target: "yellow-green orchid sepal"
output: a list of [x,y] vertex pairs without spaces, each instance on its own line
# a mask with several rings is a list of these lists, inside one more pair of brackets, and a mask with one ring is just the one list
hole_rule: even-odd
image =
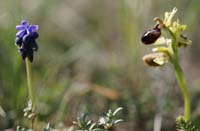
[[178,10],[176,7],[174,8],[173,8],[172,12],[167,12],[165,13],[165,17],[163,21],[163,24],[167,27],[171,26],[171,25],[173,22],[173,18],[176,13]]
[[186,25],[180,24],[179,20],[174,21],[173,23],[169,28],[171,31],[177,35],[182,34],[180,33],[184,31],[185,29],[186,31],[187,26]]
[[156,47],[151,50],[154,52],[160,52],[167,53],[168,55],[169,51],[167,47]]

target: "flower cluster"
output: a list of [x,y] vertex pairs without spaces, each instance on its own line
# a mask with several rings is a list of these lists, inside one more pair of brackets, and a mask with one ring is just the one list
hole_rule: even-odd
[[38,46],[36,42],[36,40],[39,36],[37,32],[36,32],[38,29],[38,25],[29,25],[27,21],[23,20],[22,19],[21,25],[17,25],[16,28],[18,31],[16,35],[15,43],[18,47],[20,53],[23,60],[24,60],[27,56],[32,63],[33,59],[33,55],[34,51],[37,51],[38,50]]
[[191,40],[187,39],[187,37],[183,36],[182,32],[186,29],[186,25],[183,25],[179,23],[179,20],[173,21],[173,18],[178,9],[175,8],[171,11],[173,12],[166,12],[163,20],[159,18],[155,18],[154,21],[157,23],[155,27],[152,29],[144,33],[141,39],[142,42],[146,45],[150,45],[152,44],[156,46],[152,51],[155,53],[151,53],[144,56],[143,59],[146,64],[150,66],[161,66],[168,62],[169,61],[176,61],[177,57],[178,48],[181,47],[185,47],[190,44],[191,44]]

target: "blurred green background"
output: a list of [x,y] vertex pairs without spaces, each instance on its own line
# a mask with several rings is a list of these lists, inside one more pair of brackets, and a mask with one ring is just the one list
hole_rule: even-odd
[[199,119],[200,115],[200,81],[199,77],[200,72],[199,68],[200,64],[199,58],[200,54],[199,36],[200,24],[200,0],[169,0],[165,1],[157,0],[0,0],[0,115],[0,130],[11,128],[23,122],[23,109],[26,107],[28,99],[25,64],[21,59],[14,42],[16,32],[15,27],[23,19],[27,20],[30,24],[38,24],[40,36],[38,40],[39,47],[39,51],[34,55],[35,59],[32,65],[34,82],[34,88],[37,99],[37,106],[39,114],[38,120],[42,123],[52,122],[56,127],[60,122],[65,126],[71,126],[74,119],[83,112],[89,112],[91,116],[95,119],[96,116],[109,109],[115,109],[120,106],[124,108],[121,118],[126,121],[117,127],[118,131],[154,131],[161,126],[163,131],[175,130],[175,118],[183,112],[183,99],[170,64],[165,65],[163,68],[151,68],[146,66],[142,60],[143,55],[151,52],[151,47],[144,46],[140,41],[142,33],[154,26],[153,18],[157,16],[162,17],[165,11],[171,11],[173,7],[177,7],[179,10],[176,16],[181,19],[181,23],[189,25],[185,35],[192,39],[193,43],[189,48],[182,48],[180,52],[180,61],[184,71],[188,83],[192,101],[192,119]]

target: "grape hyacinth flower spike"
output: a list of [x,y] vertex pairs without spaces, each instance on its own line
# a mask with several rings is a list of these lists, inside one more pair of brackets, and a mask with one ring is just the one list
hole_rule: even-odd
[[36,40],[39,36],[37,32],[36,32],[38,29],[38,25],[29,25],[29,24],[26,20],[22,20],[21,25],[17,25],[16,27],[16,31],[17,29],[18,31],[16,35],[15,43],[18,47],[20,53],[23,60],[25,60],[25,59],[27,56],[31,63],[33,60],[33,55],[34,51],[37,51],[38,50],[38,46]]
[[35,107],[36,109],[35,102],[35,98],[33,86],[32,79],[31,62],[33,62],[34,51],[36,51],[38,50],[38,46],[36,42],[36,40],[39,36],[38,32],[37,34],[38,27],[39,29],[38,25],[30,25],[26,20],[22,20],[20,25],[17,25],[15,29],[19,31],[16,34],[15,43],[17,47],[18,45],[18,49],[20,53],[23,60],[25,60],[26,66],[27,76],[27,80],[29,96],[30,101],[32,109],[31,108],[32,112],[35,112]]

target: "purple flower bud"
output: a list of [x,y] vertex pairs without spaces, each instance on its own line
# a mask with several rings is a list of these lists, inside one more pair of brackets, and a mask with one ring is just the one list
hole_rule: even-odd
[[22,48],[20,48],[19,51],[23,60],[25,60],[25,59],[27,55],[26,51]]
[[33,51],[37,51],[38,50],[38,46],[36,41],[34,39],[32,42],[31,40],[30,46],[31,46]]
[[16,45],[20,47],[21,46],[23,41],[22,42],[22,38],[18,37],[16,37],[15,41]]
[[39,36],[40,35],[36,32],[33,32],[31,36],[33,39],[37,39]]
[[33,50],[31,49],[27,51],[27,55],[30,61],[32,62],[33,60]]
[[30,43],[31,39],[31,36],[28,34],[27,34],[23,36],[23,43],[24,43],[27,44],[25,43]]

